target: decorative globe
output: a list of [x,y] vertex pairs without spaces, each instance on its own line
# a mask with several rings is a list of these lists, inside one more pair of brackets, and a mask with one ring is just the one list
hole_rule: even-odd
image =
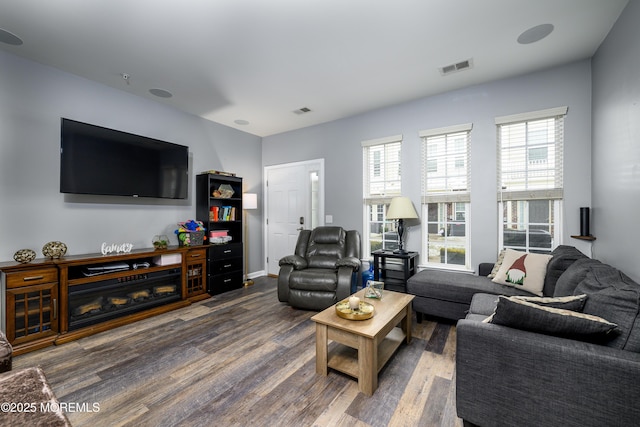
[[14,255],[14,260],[21,263],[28,263],[32,261],[36,258],[36,252],[30,249],[19,249]]
[[50,258],[59,258],[65,255],[67,250],[67,246],[63,243],[58,241],[52,241],[45,244],[42,249],[43,255]]

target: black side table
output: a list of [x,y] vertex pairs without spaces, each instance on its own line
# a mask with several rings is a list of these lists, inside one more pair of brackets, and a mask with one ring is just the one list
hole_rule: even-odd
[[372,253],[374,260],[374,280],[384,282],[384,289],[406,293],[406,283],[409,278],[416,273],[416,260],[419,254],[418,252],[407,252],[403,254],[394,253],[393,251],[377,250]]

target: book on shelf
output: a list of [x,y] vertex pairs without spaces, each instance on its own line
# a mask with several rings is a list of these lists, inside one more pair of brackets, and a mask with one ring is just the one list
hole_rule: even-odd
[[237,211],[235,207],[231,206],[212,206],[210,212],[210,220],[215,222],[220,221],[236,221],[236,215]]

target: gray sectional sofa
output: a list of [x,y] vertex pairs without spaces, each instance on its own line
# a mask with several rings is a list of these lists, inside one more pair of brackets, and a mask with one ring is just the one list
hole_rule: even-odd
[[[544,293],[555,304],[561,299],[580,300],[580,308],[571,307],[571,314],[554,312],[531,303],[512,303],[522,297],[499,296],[500,289],[486,284],[488,279],[476,276],[454,284],[451,288],[461,290],[456,297],[453,291],[445,292],[443,282],[434,284],[435,291],[429,294],[423,290],[417,305],[422,311],[441,303],[446,308],[425,313],[453,318],[465,308],[470,288],[490,290],[490,293],[476,293],[471,297],[465,318],[457,321],[456,380],[456,411],[466,426],[581,426],[640,426],[640,285],[615,268],[585,256],[572,247],[562,246],[556,249],[548,265]],[[581,322],[606,327],[602,330],[586,330]],[[411,291],[421,282],[414,281]]]
[[[478,293],[485,293],[499,295],[527,295],[527,292],[508,286],[501,285],[493,282],[488,277],[495,263],[483,263],[479,265],[478,275],[432,269],[425,269],[410,278],[407,283],[407,293],[415,295],[413,303],[413,310],[417,313],[418,322],[420,322],[423,314],[454,320],[463,319],[467,315],[473,296]],[[556,280],[575,260],[587,257],[572,246],[560,245],[552,252],[553,258],[548,262],[543,292],[547,297],[554,294]]]

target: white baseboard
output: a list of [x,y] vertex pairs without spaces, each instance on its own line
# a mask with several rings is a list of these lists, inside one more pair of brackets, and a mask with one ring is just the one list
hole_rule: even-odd
[[264,276],[266,275],[266,271],[263,270],[255,272],[249,273],[247,275],[249,279],[253,279],[259,277]]

